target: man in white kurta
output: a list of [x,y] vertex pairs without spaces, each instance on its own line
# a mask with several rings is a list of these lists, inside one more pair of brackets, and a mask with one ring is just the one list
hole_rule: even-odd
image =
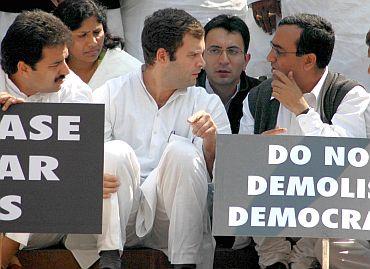
[[[0,103],[5,111],[10,105],[21,102],[84,103],[92,103],[91,89],[76,75],[70,71],[65,61],[68,55],[67,43],[70,39],[70,31],[60,20],[48,13],[39,11],[21,13],[10,27],[2,43],[2,69],[0,73]],[[112,250],[117,252],[119,261],[118,250],[122,250],[122,245],[119,237],[120,233],[117,195],[113,195],[110,199],[104,199],[102,235],[96,235],[97,241],[93,247],[95,255],[91,261],[92,263],[99,258],[98,253]],[[16,251],[18,247],[31,249],[51,246],[61,241],[64,236],[63,234],[41,234],[7,233],[2,248],[4,266],[6,267],[10,258]],[[82,268],[88,268],[91,264],[81,262],[79,255],[74,253]],[[81,247],[85,242],[74,242]],[[104,167],[110,172],[109,164]],[[110,154],[105,159],[110,162]]]
[[[366,123],[369,118],[368,106],[370,101],[368,93],[362,86],[355,84],[343,98],[331,120],[332,124],[324,123],[320,116],[322,92],[330,73],[327,66],[330,60],[330,55],[334,46],[334,32],[329,23],[318,16],[312,15],[298,15],[284,18],[279,25],[272,41],[272,48],[267,58],[273,70],[273,80],[262,83],[265,89],[272,88],[272,100],[281,102],[277,114],[276,129],[268,130],[264,134],[275,135],[282,134],[308,136],[341,137],[349,137],[366,138]],[[288,268],[288,263],[291,263],[289,268],[295,269],[318,268],[316,259],[321,260],[321,240],[314,238],[303,238],[298,241],[291,252],[290,242],[283,238],[254,238],[257,244],[256,248],[259,253],[261,267],[276,268]],[[344,239],[330,239],[330,268],[336,269],[353,268],[370,268],[370,253],[368,241]],[[239,134],[255,134],[255,119],[251,112],[247,96],[243,104],[243,114]],[[313,43],[319,44],[315,49],[309,45]],[[301,35],[305,34],[305,41],[301,40]],[[312,34],[316,32],[321,31],[319,35]],[[266,115],[267,119],[271,115]]]
[[[121,183],[118,193],[120,209],[122,240],[126,246],[140,245],[165,250],[172,264],[177,268],[212,268],[213,256],[213,247],[206,206],[207,187],[213,167],[216,133],[231,133],[225,110],[218,96],[209,94],[202,88],[193,86],[204,63],[202,56],[204,50],[203,29],[198,21],[182,10],[164,9],[156,12],[145,21],[142,40],[147,62],[140,70],[109,81],[93,93],[95,101],[106,105],[105,134],[105,141],[117,140],[117,152],[122,151],[122,155],[129,156],[126,162],[134,164],[126,176],[134,183]],[[128,188],[133,191],[128,195],[123,193]],[[135,185],[138,181],[141,186]]]

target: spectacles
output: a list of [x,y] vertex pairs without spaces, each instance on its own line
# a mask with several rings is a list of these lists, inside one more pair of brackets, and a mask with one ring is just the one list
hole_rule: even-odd
[[278,49],[280,48],[277,48],[270,40],[271,49],[275,52],[273,53],[277,56],[275,57],[281,57],[285,55],[286,54],[297,54],[297,51],[293,52],[287,51],[282,51]]
[[242,54],[246,54],[241,49],[236,47],[232,47],[224,49],[217,47],[211,47],[206,50],[206,53],[211,56],[221,56],[224,51],[225,51],[227,56],[230,57],[234,57],[238,56]]

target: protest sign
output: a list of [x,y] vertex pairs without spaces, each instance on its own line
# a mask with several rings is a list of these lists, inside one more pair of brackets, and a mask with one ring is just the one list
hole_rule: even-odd
[[7,232],[48,233],[101,233],[102,205],[103,146],[104,118],[104,105],[90,104],[46,104],[26,103],[14,105],[6,112],[0,112],[0,231]]
[[218,135],[217,146],[213,224],[213,234],[218,235],[239,235],[295,237],[344,238],[370,239],[370,175],[369,154],[370,148],[368,139],[311,137],[285,136],[227,135]]

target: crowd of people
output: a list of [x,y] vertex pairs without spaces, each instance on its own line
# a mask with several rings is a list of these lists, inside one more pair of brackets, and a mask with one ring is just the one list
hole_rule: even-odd
[[[293,135],[308,136],[370,138],[370,96],[365,89],[369,85],[369,74],[365,79],[361,74],[366,72],[366,50],[351,50],[352,56],[344,53],[340,46],[350,43],[367,48],[370,59],[370,22],[342,16],[339,20],[332,17],[339,12],[347,12],[343,3],[334,7],[321,1],[309,6],[292,5],[291,1],[264,0],[247,2],[241,0],[215,1],[214,6],[201,5],[205,10],[194,12],[196,5],[190,0],[175,8],[170,8],[167,1],[113,1],[75,0],[53,1],[45,0],[45,6],[29,6],[30,11],[23,11],[16,6],[0,9],[1,35],[0,103],[4,112],[12,105],[25,102],[80,103],[105,103],[103,202],[102,235],[5,233],[2,250],[1,268],[22,268],[16,254],[19,249],[35,249],[51,246],[62,242],[72,253],[82,268],[88,268],[97,262],[102,269],[122,268],[120,257],[125,247],[141,246],[159,249],[165,252],[174,268],[213,268],[215,241],[211,234],[212,194],[214,190],[213,178],[217,134]],[[237,249],[248,245],[253,239],[259,258],[259,266],[263,269],[321,269],[321,240],[316,238],[216,237],[217,244]],[[331,239],[330,269],[370,268],[370,245],[367,240]],[[265,47],[269,48],[261,63],[270,65],[268,70],[252,63],[254,56],[258,59]],[[357,16],[370,12],[369,3],[364,3]],[[314,8],[325,11],[322,16],[315,15]],[[124,23],[130,16],[136,18],[129,23]],[[101,2],[110,8],[107,13]],[[344,21],[348,27],[338,27]],[[109,31],[110,25],[115,28],[114,33]],[[331,22],[339,28],[337,33]],[[31,10],[37,7],[44,10]]]

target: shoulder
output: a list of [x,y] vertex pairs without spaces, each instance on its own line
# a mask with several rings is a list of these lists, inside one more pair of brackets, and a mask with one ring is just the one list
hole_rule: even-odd
[[65,78],[63,82],[60,90],[58,93],[61,102],[87,102],[87,103],[92,101],[92,93],[91,88],[85,83],[72,71],[70,71],[70,72]]
[[124,98],[129,94],[135,92],[133,88],[137,87],[140,83],[139,71],[134,71],[108,80],[102,85],[93,92],[93,97],[95,102],[102,102],[103,100],[107,101],[108,98],[110,103],[117,98]]
[[124,64],[125,66],[134,67],[140,67],[142,64],[139,60],[134,57],[123,50],[119,48],[115,48],[111,49],[108,49],[104,58],[110,62],[120,64]]

